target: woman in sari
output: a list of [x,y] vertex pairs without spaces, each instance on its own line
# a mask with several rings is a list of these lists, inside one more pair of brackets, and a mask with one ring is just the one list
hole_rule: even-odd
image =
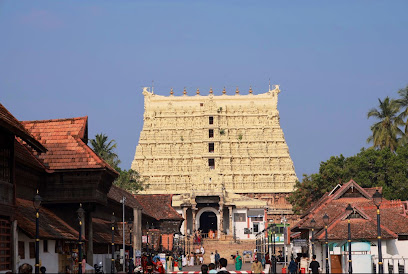
[[242,257],[240,256],[238,251],[237,250],[237,254],[235,258],[235,268],[237,271],[241,270],[242,266]]

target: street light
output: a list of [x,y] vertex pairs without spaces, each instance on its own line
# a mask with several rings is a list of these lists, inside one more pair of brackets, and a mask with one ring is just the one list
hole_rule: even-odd
[[377,208],[377,229],[378,249],[378,257],[379,273],[382,274],[383,272],[382,252],[381,247],[381,236],[380,217],[380,209],[379,209],[382,202],[382,195],[377,189],[376,191],[372,197],[373,201]]
[[42,199],[42,198],[39,194],[39,192],[37,188],[37,192],[33,199],[33,205],[36,211],[36,233],[35,252],[35,273],[38,274],[39,274],[39,240],[40,242],[39,235],[39,210],[41,205]]
[[111,218],[111,227],[112,235],[111,250],[112,254],[111,255],[111,273],[114,273],[115,262],[114,255],[115,244],[114,243],[114,236],[115,224],[116,220],[113,211]]
[[312,229],[312,244],[311,242],[312,246],[312,259],[315,254],[314,239],[314,231],[316,224],[316,222],[314,218],[313,217],[311,221],[310,221]]
[[287,232],[285,236],[286,228],[286,224],[287,220],[285,216],[283,216],[282,220],[281,218],[281,223],[285,224],[284,225],[283,229],[284,235],[283,251],[284,261],[284,265],[286,269],[286,250],[285,245],[287,234]]
[[329,222],[329,217],[325,212],[325,215],[323,217],[323,221],[325,225],[325,236],[326,252],[326,272],[327,274],[330,273],[329,266],[329,260],[328,256],[329,252],[328,244],[327,227],[327,226]]
[[77,212],[79,224],[79,231],[78,250],[78,273],[82,274],[82,235],[82,221],[84,214],[84,208],[83,210],[82,205],[80,202],[80,206]]
[[133,259],[133,253],[132,236],[133,219],[134,218],[130,217],[128,223],[130,238],[130,242],[129,259],[129,273],[131,274],[133,271],[133,264],[134,266]]
[[346,207],[346,212],[348,215],[347,220],[348,218],[348,246],[349,258],[348,263],[349,261],[349,267],[348,272],[351,274],[352,272],[352,266],[351,249],[351,215],[353,211],[353,206],[352,208],[351,204],[348,204],[347,209]]

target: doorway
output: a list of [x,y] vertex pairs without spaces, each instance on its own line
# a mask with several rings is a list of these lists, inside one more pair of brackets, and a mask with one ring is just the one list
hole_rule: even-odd
[[200,217],[200,225],[199,230],[203,231],[201,232],[204,233],[208,233],[210,230],[215,231],[218,229],[217,224],[217,217],[215,213],[210,211],[205,211],[207,212],[203,212]]

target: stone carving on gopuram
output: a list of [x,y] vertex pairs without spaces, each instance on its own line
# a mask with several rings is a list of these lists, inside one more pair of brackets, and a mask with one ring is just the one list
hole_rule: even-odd
[[[193,96],[188,96],[185,89],[182,96],[175,96],[172,89],[169,96],[156,95],[144,87],[144,124],[131,168],[138,171],[150,186],[141,194],[173,194],[173,206],[180,210],[192,209],[193,221],[191,228],[195,228],[194,213],[200,205],[195,197],[219,197],[210,203],[216,206],[221,213],[225,207],[231,210],[235,208],[268,208],[268,215],[291,214],[291,206],[286,200],[287,195],[291,192],[297,179],[287,144],[280,126],[279,112],[277,108],[279,89],[278,85],[271,89],[264,93],[254,95],[251,87],[248,94],[242,95],[237,87],[234,95],[227,95],[224,88],[222,95],[216,96],[211,89],[208,95],[201,95],[198,89]],[[232,210],[225,216],[231,218]],[[221,230],[229,225],[223,225],[221,221]]]

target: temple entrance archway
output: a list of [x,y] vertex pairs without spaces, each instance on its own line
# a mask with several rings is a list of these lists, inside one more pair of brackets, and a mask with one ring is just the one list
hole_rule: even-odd
[[202,233],[208,233],[211,228],[214,232],[219,230],[220,219],[218,210],[215,209],[210,207],[206,207],[198,211],[196,219],[196,227],[200,230],[202,230]]

